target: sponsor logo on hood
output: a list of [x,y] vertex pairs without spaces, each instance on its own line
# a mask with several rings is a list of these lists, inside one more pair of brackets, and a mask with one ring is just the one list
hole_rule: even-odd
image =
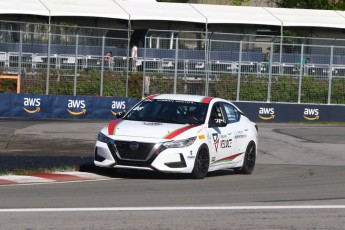
[[155,126],[159,126],[164,125],[162,123],[152,122],[144,122],[144,125]]

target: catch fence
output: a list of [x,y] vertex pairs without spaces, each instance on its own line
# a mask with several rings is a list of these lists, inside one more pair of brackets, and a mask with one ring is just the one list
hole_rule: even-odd
[[[29,32],[1,30],[0,35],[0,75],[19,75],[21,80],[21,93],[104,96],[133,96],[138,98],[157,93],[176,93],[197,94],[220,97],[236,101],[280,102],[293,103],[345,104],[345,46],[335,45],[324,45],[312,43],[296,43],[285,43],[281,41],[252,41],[256,39],[242,39],[230,34],[165,31],[166,32],[149,31],[138,46],[138,57],[131,57],[131,44],[126,31],[120,31],[124,36],[112,37]],[[0,79],[0,92],[15,92],[16,83],[10,79]]]

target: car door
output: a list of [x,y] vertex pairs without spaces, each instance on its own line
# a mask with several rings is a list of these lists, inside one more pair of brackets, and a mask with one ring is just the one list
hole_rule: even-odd
[[[232,138],[233,133],[232,130],[232,125],[228,123],[224,108],[223,109],[222,103],[218,102],[212,106],[210,117],[209,120],[209,125],[208,134],[211,138],[211,149],[212,151],[211,166],[227,165],[229,162],[228,158],[232,156]],[[220,119],[227,124],[224,125],[215,125]]]
[[232,105],[229,103],[223,102],[222,105],[223,108],[227,119],[229,136],[231,137],[231,155],[228,160],[230,164],[235,163],[242,159],[241,157],[238,157],[243,154],[245,150],[243,146],[245,146],[245,134],[244,127],[241,125],[240,120],[241,115],[237,109]]

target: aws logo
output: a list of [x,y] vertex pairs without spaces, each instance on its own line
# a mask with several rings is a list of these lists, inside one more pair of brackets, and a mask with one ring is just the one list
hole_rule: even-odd
[[320,117],[319,109],[312,109],[306,108],[304,109],[304,113],[303,117],[308,120],[312,121],[313,120],[318,120]]
[[[24,104],[23,102],[24,108],[23,106],[24,111],[31,114],[38,113],[40,111],[41,99],[39,98],[24,98]],[[25,107],[30,107],[28,108]]]
[[260,107],[259,112],[259,118],[261,118],[263,120],[270,120],[275,118],[275,113],[274,108],[268,108]]
[[127,102],[123,101],[112,101],[111,112],[115,117],[118,114],[112,110],[124,110],[126,109],[126,105],[125,103]]
[[72,115],[76,116],[84,114],[86,114],[87,110],[86,109],[85,100],[68,100],[68,107],[67,111]]

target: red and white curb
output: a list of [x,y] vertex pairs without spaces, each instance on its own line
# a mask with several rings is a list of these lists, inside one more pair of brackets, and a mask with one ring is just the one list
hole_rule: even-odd
[[105,180],[116,179],[110,177],[84,172],[56,172],[52,173],[45,173],[25,175],[12,175],[0,176],[0,185],[10,185],[21,184],[42,183],[66,182],[80,181],[101,180]]

